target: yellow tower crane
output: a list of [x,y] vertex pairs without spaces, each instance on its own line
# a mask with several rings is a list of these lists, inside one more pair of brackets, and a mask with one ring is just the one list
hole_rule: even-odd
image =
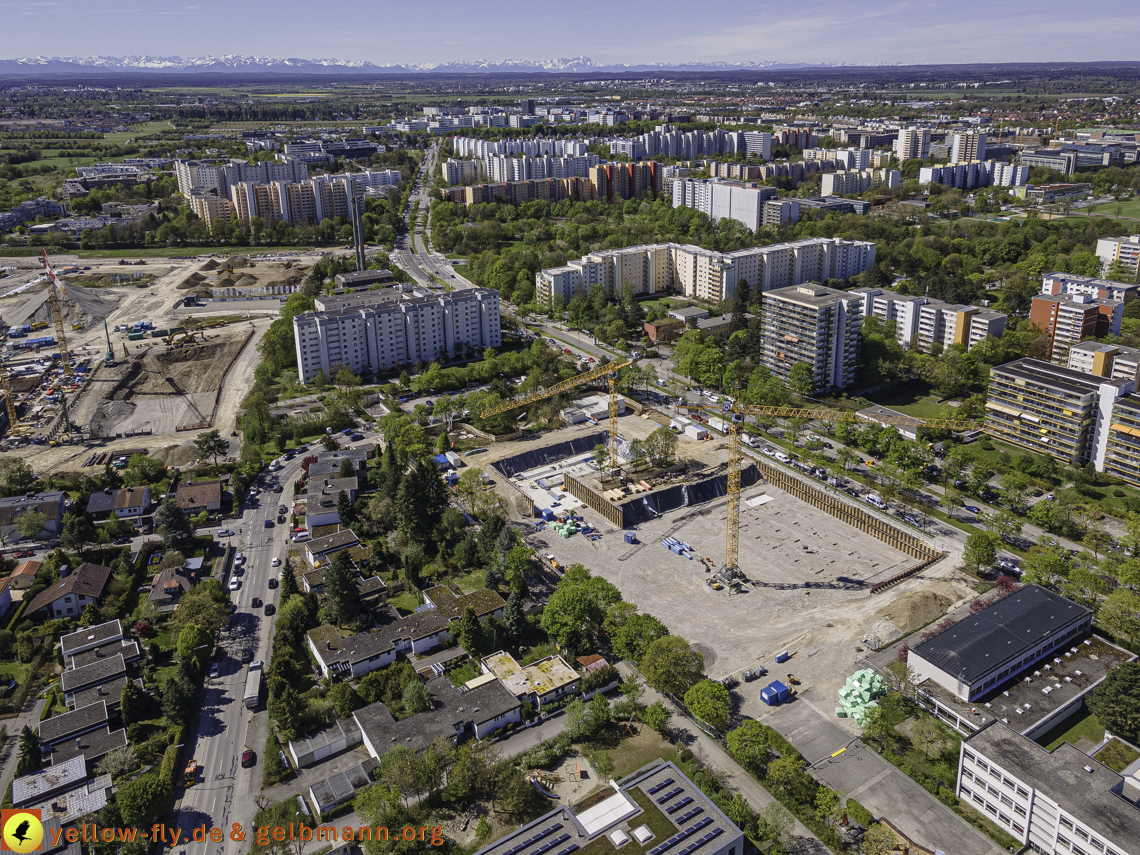
[[[729,439],[729,456],[727,478],[727,503],[725,569],[739,571],[739,520],[741,493],[741,432],[745,416],[764,416],[794,419],[806,419],[836,422],[859,420],[856,411],[845,409],[817,409],[743,405],[739,403],[739,387],[733,403],[726,402],[719,407],[694,405],[687,408],[719,415],[726,420]],[[896,426],[923,427],[961,430],[977,427],[977,422],[965,420],[921,419],[900,414],[876,416],[877,423]]]
[[611,469],[617,469],[617,424],[619,397],[616,389],[617,375],[624,369],[632,366],[640,361],[640,355],[635,351],[630,359],[604,365],[555,384],[547,388],[484,410],[480,414],[481,418],[486,418],[542,400],[602,378],[607,378],[609,387],[609,423],[608,460]]
[[43,253],[43,265],[49,279],[48,288],[48,301],[59,344],[61,361],[64,374],[69,380],[73,378],[73,372],[65,330],[60,295],[65,292],[65,288],[59,280],[54,269],[50,264],[45,249]]

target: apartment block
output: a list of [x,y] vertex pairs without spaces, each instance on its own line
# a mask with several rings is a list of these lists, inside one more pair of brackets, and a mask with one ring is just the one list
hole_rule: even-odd
[[777,376],[785,380],[789,379],[792,367],[801,362],[810,365],[816,390],[839,390],[847,388],[854,382],[859,343],[862,302],[857,295],[818,285],[802,284],[765,293],[763,304],[763,326],[764,330],[763,363]]
[[1140,349],[1114,344],[1103,344],[1093,341],[1087,341],[1071,347],[1068,356],[1068,368],[1084,373],[1112,379],[1140,381]]
[[972,189],[977,187],[996,186],[1022,187],[1028,182],[1029,168],[1025,166],[1019,166],[991,160],[987,161],[976,161],[919,168],[919,185],[933,183],[961,189]]
[[899,186],[901,179],[900,170],[882,169],[865,169],[860,171],[846,170],[821,174],[821,193],[824,197],[837,196],[859,195],[869,190],[881,188],[892,190]]
[[1067,465],[1080,466],[1091,460],[1102,470],[1107,451],[1108,431],[1116,401],[1135,390],[1135,380],[1108,379],[1037,360],[1024,358],[992,368],[986,408],[987,431],[995,437],[1035,452],[1048,455]]
[[950,159],[953,164],[985,160],[987,135],[983,132],[963,132],[953,134],[951,146]]
[[1043,277],[1041,293],[1048,295],[1066,294],[1073,295],[1083,295],[1103,300],[1109,300],[1128,303],[1140,293],[1140,285],[1066,273],[1050,273]]
[[1140,275],[1140,234],[1126,237],[1106,238],[1097,239],[1096,255],[1102,260],[1103,271],[1107,276],[1116,266],[1123,273],[1135,279]]
[[489,347],[501,347],[501,336],[498,292],[490,289],[472,288],[441,294],[414,292],[410,294],[392,291],[364,292],[333,311],[305,313],[293,318],[298,367],[301,383],[307,383],[320,371],[331,377],[337,365],[347,365],[356,373],[374,374],[421,362],[462,358],[464,353],[477,353]]
[[233,204],[229,199],[198,191],[194,191],[189,197],[189,205],[191,209],[205,224],[207,228],[211,228],[215,220],[228,221],[233,213]]
[[1140,780],[1135,762],[1119,774],[1066,741],[1050,751],[1015,730],[1010,724],[994,719],[961,743],[957,785],[957,797],[1016,838],[1021,849],[1044,855],[1140,855]]
[[896,292],[878,288],[867,287],[852,289],[849,293],[862,296],[862,318],[876,317],[885,322],[893,321],[896,325],[896,339],[905,347],[909,348],[917,343],[919,331],[920,309],[932,301],[927,297],[915,295],[902,295]]
[[900,162],[912,159],[928,159],[930,150],[930,130],[926,128],[909,127],[899,130],[895,146],[895,154]]
[[453,185],[462,184],[470,180],[477,180],[483,172],[483,164],[477,160],[466,160],[450,158],[440,164],[441,176],[446,184]]
[[770,199],[764,203],[762,225],[773,225],[778,226],[797,223],[800,218],[800,210],[799,201],[795,199]]
[[1082,294],[1036,295],[1031,302],[1030,322],[1044,331],[1050,339],[1050,359],[1058,365],[1067,364],[1069,348],[1087,339],[1119,335],[1124,303],[1119,301],[1101,299]]
[[703,180],[695,179],[679,179],[674,181],[672,187],[672,207],[686,206],[706,214],[715,221],[727,218],[743,223],[746,227],[754,231],[763,225],[764,203],[777,197],[778,191],[773,187],[749,187],[725,182],[720,178]]
[[953,345],[964,345],[968,350],[987,337],[1000,337],[1006,329],[1007,315],[975,306],[950,304],[939,301],[932,301],[919,307],[917,346],[928,353],[936,343],[946,349]]
[[810,239],[722,253],[695,246],[669,243],[637,246],[594,253],[560,267],[541,270],[536,276],[537,300],[546,306],[557,293],[568,303],[576,293],[586,293],[592,283],[601,284],[610,299],[620,299],[626,294],[662,293],[668,289],[688,297],[715,302],[734,297],[737,282],[746,281],[754,289],[765,292],[806,282],[850,278],[875,264],[875,243],[824,238]]

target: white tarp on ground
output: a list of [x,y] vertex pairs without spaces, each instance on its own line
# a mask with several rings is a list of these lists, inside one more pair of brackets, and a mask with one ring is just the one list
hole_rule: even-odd
[[759,495],[746,500],[746,504],[753,508],[761,506],[769,502],[774,500],[774,497],[765,493]]

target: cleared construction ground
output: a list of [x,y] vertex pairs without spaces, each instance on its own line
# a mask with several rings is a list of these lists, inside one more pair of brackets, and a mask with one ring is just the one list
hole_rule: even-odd
[[159,344],[149,347],[141,354],[100,369],[72,409],[72,420],[88,430],[93,438],[109,438],[143,431],[167,437],[179,432],[208,426],[214,419],[214,411],[228,368],[251,336],[251,327],[246,324],[222,329],[207,341],[176,349]]
[[[604,515],[575,501],[570,505],[604,535],[592,541],[579,533],[564,539],[551,530],[533,531],[526,539],[542,555],[551,554],[563,565],[579,563],[617,585],[627,600],[654,615],[704,653],[708,674],[719,679],[762,664],[778,677],[793,672],[804,690],[815,684],[823,704],[859,666],[870,641],[888,641],[938,619],[951,604],[971,595],[971,589],[949,561],[938,561],[883,593],[871,594],[871,587],[919,563],[919,559],[762,479],[742,492],[739,563],[745,578],[744,593],[716,590],[707,583],[713,574],[702,561],[678,556],[661,545],[662,538],[673,537],[688,543],[698,558],[710,558],[717,569],[725,560],[726,500],[723,495],[640,521],[633,529],[638,542],[630,545]],[[680,438],[676,456],[713,477],[728,457],[722,443]],[[596,426],[563,429],[528,446],[540,457],[544,448],[578,437],[586,441]],[[618,431],[627,439],[643,438],[658,425],[636,416],[621,417]],[[514,512],[526,518],[524,492],[500,475],[495,483]],[[468,460],[468,464],[484,466],[519,452],[519,443],[508,441]],[[787,667],[774,665],[775,655],[786,650],[793,654]],[[548,459],[543,464],[548,471],[556,462]]]

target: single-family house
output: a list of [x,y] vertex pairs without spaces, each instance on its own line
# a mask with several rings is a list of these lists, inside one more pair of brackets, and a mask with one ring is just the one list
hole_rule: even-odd
[[111,568],[85,562],[54,585],[40,593],[27,607],[26,614],[30,616],[41,610],[46,610],[50,617],[54,618],[79,616],[87,605],[98,601],[112,573]]
[[348,448],[330,452],[324,451],[317,453],[317,460],[310,465],[308,472],[310,479],[330,477],[335,478],[339,477],[342,464],[345,459],[352,461],[358,477],[366,477],[367,471],[368,448]]
[[149,486],[139,486],[113,490],[109,488],[93,493],[89,499],[87,511],[97,523],[110,520],[113,513],[119,520],[125,520],[140,526],[143,517],[151,510],[151,496]]
[[305,557],[310,566],[315,568],[330,560],[331,556],[338,551],[359,545],[359,538],[350,530],[346,529],[334,533],[314,538],[305,544]]
[[441,585],[426,589],[423,593],[425,603],[441,611],[449,620],[454,621],[462,618],[468,608],[472,609],[477,617],[482,620],[488,617],[502,618],[505,601],[497,592],[484,588],[468,594],[462,594],[450,586]]
[[324,625],[308,631],[307,642],[323,676],[335,676],[347,679],[357,679],[369,672],[392,664],[400,653],[419,654],[432,650],[450,639],[448,619],[435,609],[427,609],[402,618],[391,605],[374,612],[378,628],[344,637],[335,626]]
[[21,591],[30,587],[33,583],[35,578],[42,566],[42,562],[33,560],[26,560],[17,565],[10,577],[10,586],[15,590]]
[[51,535],[58,535],[61,529],[62,518],[66,502],[66,495],[62,490],[37,494],[31,493],[21,496],[0,498],[0,528],[15,528],[16,518],[28,510],[38,510],[45,518],[44,530]]
[[432,708],[397,722],[382,702],[376,702],[355,711],[354,717],[361,731],[364,746],[375,760],[380,760],[390,748],[400,745],[417,752],[425,749],[438,739],[445,738],[455,744],[469,735],[480,740],[511,723],[521,721],[521,702],[498,681],[491,681],[462,693],[444,676],[426,682],[432,698]]
[[176,491],[176,500],[180,509],[189,514],[195,514],[205,511],[217,511],[221,509],[222,497],[222,480],[211,480],[211,481],[180,483]]
[[576,693],[580,688],[581,676],[558,655],[553,655],[522,667],[510,654],[502,650],[482,659],[482,672],[493,674],[511,692],[521,700],[527,700],[539,707],[568,694]]

